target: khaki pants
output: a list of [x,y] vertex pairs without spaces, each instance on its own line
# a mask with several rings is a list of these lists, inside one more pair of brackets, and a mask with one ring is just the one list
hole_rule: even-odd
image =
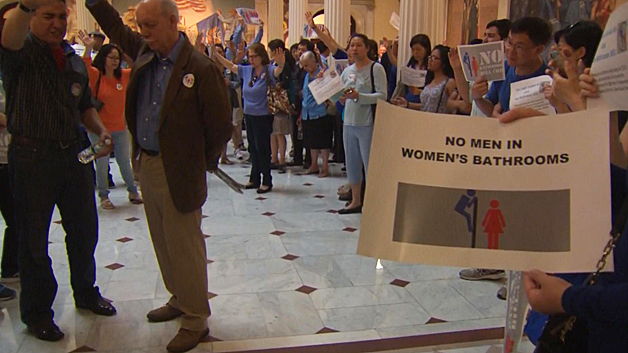
[[207,319],[210,315],[210,309],[207,297],[208,285],[205,241],[201,229],[201,209],[188,213],[182,213],[177,210],[173,202],[167,183],[161,156],[151,157],[142,152],[141,159],[140,182],[142,186],[145,211],[154,248],[166,289],[172,294],[168,304],[184,312],[181,328],[196,331],[201,331],[207,328]]

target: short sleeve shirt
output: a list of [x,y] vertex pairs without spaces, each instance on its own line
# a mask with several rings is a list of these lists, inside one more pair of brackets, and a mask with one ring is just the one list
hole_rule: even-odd
[[274,74],[275,65],[269,65],[257,76],[253,67],[254,66],[248,66],[238,65],[238,75],[243,80],[242,91],[242,96],[244,104],[244,114],[255,116],[271,115],[268,108],[268,99],[267,92],[268,84],[275,84],[277,81]]

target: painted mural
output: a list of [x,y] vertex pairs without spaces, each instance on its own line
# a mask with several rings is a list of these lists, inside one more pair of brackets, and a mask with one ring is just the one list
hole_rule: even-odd
[[603,29],[616,6],[616,0],[511,0],[510,11],[510,16],[511,20],[515,20],[525,16],[536,16],[541,17],[549,21],[552,24],[554,31],[568,26],[580,20],[589,20],[597,22]]

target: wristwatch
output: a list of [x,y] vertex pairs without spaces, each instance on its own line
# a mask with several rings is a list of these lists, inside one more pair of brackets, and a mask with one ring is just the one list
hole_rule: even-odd
[[18,4],[18,8],[24,12],[28,14],[31,14],[35,12],[36,10],[37,9],[32,9],[26,6],[20,1]]

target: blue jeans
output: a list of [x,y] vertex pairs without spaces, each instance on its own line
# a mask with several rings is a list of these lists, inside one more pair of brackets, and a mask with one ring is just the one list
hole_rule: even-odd
[[368,164],[373,130],[373,126],[358,126],[344,125],[343,136],[345,152],[345,157],[348,180],[350,184],[358,184],[362,182],[363,178],[363,167],[366,174],[368,170]]
[[93,168],[91,164],[81,164],[76,156],[84,147],[83,143],[77,142],[65,148],[36,148],[12,142],[9,147],[8,157],[12,191],[15,198],[16,230],[19,240],[19,272],[21,284],[20,303],[21,320],[28,325],[51,320],[54,314],[51,308],[57,291],[57,284],[48,254],[48,243],[49,229],[54,207],[58,207],[66,235],[65,240],[70,270],[70,279],[76,304],[89,305],[99,297],[98,287],[94,287],[96,272],[94,254],[98,238],[98,219],[94,197]]
[[[113,139],[115,158],[121,174],[129,193],[137,193],[138,191],[135,183],[130,160],[130,138],[126,129],[122,131],[111,133]],[[109,156],[107,156],[96,159],[96,177],[98,194],[100,198],[107,198],[109,193],[108,186],[108,176]],[[89,138],[92,144],[98,143],[100,139],[95,135],[90,133]]]

